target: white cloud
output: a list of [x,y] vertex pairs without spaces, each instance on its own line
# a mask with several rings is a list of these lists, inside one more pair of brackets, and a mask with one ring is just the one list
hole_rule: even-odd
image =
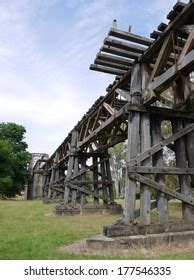
[[[143,28],[142,22],[145,15],[147,28],[155,27],[159,20],[163,18],[176,1],[159,0],[142,2],[142,8],[136,1],[120,0],[36,0],[1,0],[0,5],[0,73],[0,121],[13,121],[24,124],[27,129],[27,140],[29,144],[29,149],[33,151],[52,153],[63,140],[68,133],[99,96],[105,94],[105,87],[115,78],[104,74],[91,73],[88,69],[100,47],[114,18],[118,18],[118,27],[138,24]],[[53,13],[61,9],[62,16],[59,20]],[[136,6],[144,9],[145,14],[137,13]]]

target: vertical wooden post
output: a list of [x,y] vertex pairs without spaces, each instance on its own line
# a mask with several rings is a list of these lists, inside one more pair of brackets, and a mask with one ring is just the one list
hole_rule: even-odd
[[[78,173],[79,169],[79,158],[76,156],[74,160],[74,175],[76,175]],[[77,198],[77,191],[76,190],[72,190],[72,204],[76,204]]]
[[[177,167],[182,168],[187,168],[188,166],[186,155],[186,150],[185,141],[184,137],[179,139],[175,141],[175,145],[176,163]],[[190,177],[187,175],[179,175],[179,180],[180,184],[181,192],[189,198],[191,199],[192,198],[191,185]],[[190,221],[194,221],[194,212],[191,206],[188,205],[183,202],[182,201],[182,206],[183,216],[184,220]],[[183,127],[182,120],[177,120],[172,123],[173,131],[174,133],[183,129]]]
[[[140,217],[141,223],[146,225],[151,223],[150,222],[151,202],[151,196],[149,187],[143,184],[141,184],[140,187]],[[150,116],[147,114],[142,114],[141,117],[141,141],[141,153],[142,153],[149,149],[151,145],[150,128]],[[145,166],[150,164],[150,160],[149,159],[145,161],[143,163],[144,167]]]
[[[168,223],[168,201],[166,195],[160,192],[157,192],[157,201],[158,217],[159,223],[164,223],[162,224]],[[162,141],[161,121],[157,119],[153,119],[151,123],[152,141],[152,145],[154,145]],[[153,157],[153,166],[162,167],[163,165],[163,153],[162,151],[158,151]],[[162,185],[165,185],[165,176],[162,174],[156,174],[155,179],[155,181]]]
[[95,183],[94,184],[94,204],[97,204],[95,205],[99,204],[99,197],[97,197],[99,194],[98,183],[96,183],[98,180],[98,164],[97,166],[98,161],[98,157],[94,155],[93,156],[93,179]]
[[[70,150],[69,159],[69,163],[67,173],[66,180],[67,180],[71,177],[73,170],[74,165],[75,153],[77,145],[77,141],[78,135],[77,131],[73,131],[72,134],[71,139]],[[66,184],[65,189],[64,198],[64,202],[65,204],[69,202],[70,189]]]
[[[192,93],[190,77],[188,76],[184,76],[186,77],[182,77],[183,89],[184,93],[184,97],[187,101],[188,103],[187,109],[190,111],[194,111],[194,92]],[[194,168],[194,139],[194,132],[192,132],[186,136],[186,151],[187,155],[188,165],[190,168]],[[194,175],[192,175],[191,178],[191,184],[193,188],[194,186]],[[188,121],[184,121],[184,124],[185,126],[191,122]]]
[[[188,166],[187,156],[191,151],[186,152],[185,138],[181,138],[176,141],[175,142],[175,147],[176,163],[177,167],[182,168],[187,168]],[[183,78],[174,82],[173,89],[175,97],[175,100],[176,104],[181,104],[186,99],[184,98],[188,96],[188,83],[184,81],[186,80]],[[181,191],[181,193],[185,194],[188,198],[192,198],[191,185],[191,181],[189,176],[187,175],[181,175],[179,176],[179,180]],[[183,217],[185,220],[192,221],[194,220],[194,212],[192,208],[188,205],[182,202],[182,205]],[[174,133],[183,129],[183,121],[179,119],[173,121],[172,124],[173,131]]]
[[112,181],[111,171],[110,166],[110,160],[109,157],[105,163],[106,167],[107,180],[111,182],[111,183],[108,184],[108,188],[109,194],[110,204],[114,204],[114,194],[113,185],[111,181]]
[[[86,194],[81,192],[80,203],[83,207],[84,204],[86,204]],[[81,171],[85,171],[86,169],[86,158],[82,158],[81,161]],[[81,176],[81,180],[84,181],[86,181],[86,172],[84,172]],[[82,185],[83,190],[85,187],[85,185]]]
[[[131,112],[129,113],[128,122],[128,132],[127,155],[127,163],[138,154],[139,146],[139,141],[140,137],[139,133],[140,127],[140,113],[136,112]],[[136,181],[128,177],[128,173],[126,177],[125,188],[124,214],[125,218],[129,223],[133,223],[134,221],[136,194]],[[139,64],[135,64],[133,70],[132,69],[131,84],[131,102],[134,104],[138,104],[140,103],[141,93],[141,69]]]
[[[106,177],[106,171],[105,162],[103,161],[100,164],[101,174],[101,178],[103,182],[102,183],[103,199],[103,204],[108,204],[108,194],[107,190]],[[103,160],[103,158],[104,157],[100,157],[101,160]]]
[[52,190],[49,186],[48,193],[48,199],[51,199],[52,194]]

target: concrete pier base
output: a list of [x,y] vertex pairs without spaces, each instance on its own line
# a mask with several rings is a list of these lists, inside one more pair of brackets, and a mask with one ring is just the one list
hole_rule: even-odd
[[55,209],[55,214],[60,215],[82,215],[101,214],[107,213],[110,214],[122,214],[123,210],[121,206],[122,205],[113,204],[115,205],[86,205],[82,206],[79,204],[75,205],[67,204],[59,204],[61,205],[57,205]]
[[194,240],[194,231],[186,231],[182,232],[175,232],[159,233],[155,234],[139,235],[132,236],[112,237],[107,237],[103,235],[99,235],[88,239],[87,240],[86,242],[89,249],[102,250],[109,250],[118,249],[120,250],[133,248],[133,246],[138,246],[148,248],[155,245],[162,244],[167,244],[185,242]]

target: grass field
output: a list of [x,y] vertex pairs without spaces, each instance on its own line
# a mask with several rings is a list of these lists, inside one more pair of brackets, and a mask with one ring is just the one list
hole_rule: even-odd
[[[59,250],[60,247],[71,244],[75,242],[101,233],[103,225],[107,225],[121,217],[110,215],[69,216],[54,216],[51,214],[54,208],[53,204],[42,205],[42,202],[34,201],[24,201],[20,200],[16,201],[0,201],[0,259],[17,259],[21,260],[26,259],[106,259],[188,259],[194,259],[194,244],[191,243],[186,246],[176,246],[176,248],[160,247],[151,249],[147,251],[142,249],[130,252],[124,255],[115,253],[114,255],[104,256],[99,251],[99,255],[90,255],[86,254],[70,253]],[[175,204],[173,213],[177,213],[176,206]]]

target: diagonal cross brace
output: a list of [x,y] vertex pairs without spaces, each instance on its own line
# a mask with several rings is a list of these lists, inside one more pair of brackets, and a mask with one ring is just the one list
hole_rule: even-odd
[[141,183],[143,183],[150,187],[155,189],[170,196],[175,198],[176,199],[181,200],[181,201],[186,203],[192,206],[194,206],[194,200],[191,199],[185,196],[185,195],[169,189],[163,185],[160,184],[146,177],[136,173],[134,174],[129,174],[129,177],[132,179],[136,180]]
[[191,125],[188,125],[184,128],[179,131],[166,139],[157,144],[153,146],[149,149],[140,155],[134,158],[127,163],[129,167],[130,166],[131,166],[139,164],[143,161],[156,153],[161,150],[166,146],[167,146],[172,142],[173,142],[191,132],[194,131],[194,124],[189,124]]

